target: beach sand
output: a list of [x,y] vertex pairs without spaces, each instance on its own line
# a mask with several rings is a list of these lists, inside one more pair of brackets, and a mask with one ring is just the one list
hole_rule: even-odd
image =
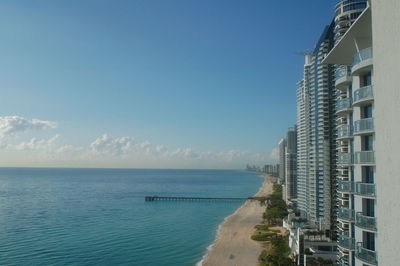
[[[221,225],[217,239],[201,265],[206,266],[258,266],[258,257],[261,253],[263,249],[260,243],[255,241],[250,238],[255,231],[254,226],[262,222],[262,215],[265,210],[265,206],[261,206],[258,201],[248,201],[238,209],[235,213],[228,217],[222,225]],[[265,180],[262,186],[255,196],[266,196],[272,193],[272,189],[273,185],[269,176],[264,176]]]

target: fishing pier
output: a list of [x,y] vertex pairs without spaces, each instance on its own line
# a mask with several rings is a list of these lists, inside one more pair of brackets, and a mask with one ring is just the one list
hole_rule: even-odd
[[259,197],[249,197],[245,198],[235,197],[190,197],[170,196],[145,196],[145,201],[195,201],[218,201],[220,200],[225,201],[246,200],[259,200]]

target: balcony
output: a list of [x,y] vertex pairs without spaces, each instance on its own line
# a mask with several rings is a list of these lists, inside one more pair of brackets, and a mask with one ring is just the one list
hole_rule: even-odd
[[374,119],[372,118],[365,118],[367,119],[363,119],[355,121],[354,122],[354,135],[359,135],[369,133],[373,133],[374,131]]
[[376,231],[376,218],[374,217],[366,216],[359,212],[356,215],[356,226],[361,228],[364,229],[372,231]]
[[356,185],[356,193],[361,196],[370,197],[375,197],[376,190],[375,189],[375,184],[369,183],[365,183],[357,182]]
[[339,165],[351,165],[352,163],[352,157],[351,153],[338,153],[338,157],[337,162]]
[[344,220],[350,222],[354,222],[355,220],[355,212],[354,210],[343,207],[340,207],[338,210],[338,219]]
[[354,155],[354,163],[357,164],[375,165],[375,160],[374,151],[362,151],[358,152],[355,152]]
[[355,239],[353,238],[351,238],[345,235],[339,235],[338,238],[338,245],[343,248],[346,249],[350,250],[354,250],[355,248]]
[[354,91],[353,96],[353,106],[358,106],[364,104],[366,104],[372,102],[374,98],[373,95],[373,86],[371,85],[367,86],[365,86],[358,89]]
[[352,71],[352,75],[356,74],[361,71],[365,70],[370,67],[372,66],[372,58],[373,56],[372,47],[371,47],[364,49],[355,54],[353,58]]
[[352,79],[351,74],[351,69],[347,66],[341,66],[337,68],[336,67],[335,76],[335,87],[338,89],[347,89],[347,86],[351,83]]
[[345,99],[338,100],[336,104],[336,114],[342,114],[346,112],[348,112],[352,110],[351,107],[351,99],[349,98],[343,98]]
[[350,125],[344,124],[346,125],[342,125],[338,126],[337,131],[337,138],[338,140],[343,139],[347,139],[352,138],[352,134]]
[[342,192],[346,193],[350,193],[354,192],[354,183],[350,181],[339,181],[338,184],[338,191],[344,193]]
[[376,252],[362,247],[362,243],[358,242],[360,243],[357,243],[356,253],[356,257],[361,260],[365,262],[373,265],[377,265],[377,257]]

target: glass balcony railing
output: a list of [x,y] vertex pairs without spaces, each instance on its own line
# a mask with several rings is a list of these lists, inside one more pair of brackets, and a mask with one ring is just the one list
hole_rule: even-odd
[[342,138],[351,137],[352,135],[351,129],[350,125],[342,125],[337,128],[337,132],[338,138]]
[[366,216],[359,212],[359,213],[356,214],[356,226],[360,227],[361,228],[373,231],[376,231],[376,218],[374,217]]
[[357,182],[356,185],[356,193],[363,196],[375,197],[375,184],[369,183],[365,183]]
[[353,67],[358,64],[365,60],[370,59],[373,57],[372,47],[371,47],[364,49],[360,51],[356,54],[354,55],[353,60]]
[[361,260],[370,264],[377,265],[377,256],[376,252],[365,248],[361,245],[363,244],[359,242],[360,243],[357,243],[356,253],[356,257]]
[[355,103],[360,102],[365,100],[369,100],[373,99],[373,86],[371,85],[367,86],[365,86],[358,89],[354,91],[353,96],[353,103]]
[[359,133],[366,132],[374,131],[374,119],[372,118],[368,118],[364,119],[358,120],[354,122],[354,132],[355,134]]
[[339,235],[338,238],[338,245],[343,248],[350,250],[354,250],[355,248],[355,239],[347,236],[345,235]]
[[346,99],[342,99],[338,101],[337,100],[336,107],[336,112],[338,112],[352,108],[351,107],[351,99],[349,98],[344,98]]
[[336,80],[338,80],[344,77],[350,77],[351,75],[351,71],[349,67],[345,66],[341,66],[337,68],[335,72],[335,76]]
[[358,152],[355,152],[354,155],[354,163],[357,164],[375,164],[375,160],[374,151],[362,151]]
[[338,158],[337,163],[340,164],[345,165],[352,164],[352,157],[351,153],[338,153]]
[[352,222],[355,220],[355,212],[354,210],[343,207],[340,207],[338,210],[338,218],[344,220]]
[[354,192],[354,183],[350,181],[339,181],[338,184],[338,191],[341,192],[348,192],[346,193]]

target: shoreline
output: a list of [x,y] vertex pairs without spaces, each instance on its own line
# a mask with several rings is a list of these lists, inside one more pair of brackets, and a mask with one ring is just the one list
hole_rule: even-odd
[[[262,250],[262,245],[250,238],[254,231],[254,226],[262,222],[262,215],[265,210],[265,206],[261,206],[258,201],[251,201],[247,200],[244,204],[239,207],[234,213],[226,217],[222,223],[218,226],[216,238],[212,244],[207,247],[207,252],[195,266],[210,266],[217,265],[221,266],[228,265],[258,265],[258,257]],[[253,196],[266,196],[272,193],[272,188],[273,186],[269,175],[262,175],[261,178],[265,178],[257,193]]]

